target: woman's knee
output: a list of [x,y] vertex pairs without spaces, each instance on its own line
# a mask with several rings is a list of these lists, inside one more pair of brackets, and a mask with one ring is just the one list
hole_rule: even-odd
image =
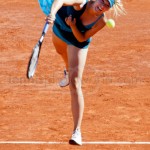
[[76,90],[81,89],[81,86],[82,82],[80,77],[74,76],[72,77],[70,77],[70,83],[69,81],[70,89]]

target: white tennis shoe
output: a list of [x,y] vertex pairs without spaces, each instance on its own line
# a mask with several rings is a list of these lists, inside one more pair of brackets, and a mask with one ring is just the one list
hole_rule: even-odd
[[82,138],[81,134],[80,129],[76,129],[73,133],[71,139],[69,140],[69,144],[76,145],[82,145]]
[[69,85],[69,75],[68,71],[64,70],[64,79],[62,79],[59,83],[60,88],[61,87],[65,87],[65,86]]

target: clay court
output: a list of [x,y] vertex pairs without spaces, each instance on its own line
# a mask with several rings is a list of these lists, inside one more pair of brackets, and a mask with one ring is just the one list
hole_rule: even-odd
[[[0,150],[39,150],[72,149],[129,150],[146,150],[150,149],[150,34],[150,19],[149,12],[150,0],[124,0],[124,5],[127,12],[127,16],[121,16],[115,19],[116,26],[113,30],[106,27],[95,35],[90,46],[85,70],[83,78],[83,89],[85,100],[85,109],[82,127],[83,142],[107,142],[111,141],[116,142],[120,141],[133,142],[149,142],[149,144],[84,144],[80,147],[70,145],[67,143],[71,135],[73,126],[72,119],[69,88],[59,88],[58,81],[62,78],[64,66],[63,62],[58,54],[57,54],[51,41],[51,28],[48,32],[43,43],[38,65],[34,78],[28,80],[26,76],[27,66],[32,50],[39,38],[45,22],[44,20],[45,16],[40,9],[38,2],[34,0],[8,0],[6,1],[0,0],[0,10],[1,14],[0,19],[0,116]],[[39,142],[39,141],[48,142],[57,142],[59,143],[47,144],[34,143],[16,144],[20,141]],[[17,143],[4,143],[7,141],[13,141]]]

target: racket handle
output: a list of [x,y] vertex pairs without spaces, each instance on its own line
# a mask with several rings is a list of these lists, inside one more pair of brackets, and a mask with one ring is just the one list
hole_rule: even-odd
[[46,34],[48,30],[49,26],[49,22],[46,22],[43,30],[42,34]]
[[41,38],[40,38],[39,42],[42,43],[45,35],[47,33],[49,26],[49,22],[46,22],[43,29]]

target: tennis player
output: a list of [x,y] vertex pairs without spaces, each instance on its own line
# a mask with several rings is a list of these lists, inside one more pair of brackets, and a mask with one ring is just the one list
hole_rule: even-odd
[[71,104],[74,124],[73,133],[69,143],[72,144],[82,145],[81,124],[83,116],[84,106],[84,99],[81,86],[83,73],[87,57],[88,49],[89,45],[91,41],[91,37],[104,27],[106,24],[106,17],[104,13],[109,10],[113,9],[115,14],[117,15],[124,12],[124,9],[121,0],[90,0],[92,1],[84,0],[39,0],[40,5],[42,10],[47,16],[46,20],[53,24],[53,29],[52,40],[57,52],[61,55],[65,63],[64,78],[59,84],[62,87],[69,85],[70,89],[71,97]]

